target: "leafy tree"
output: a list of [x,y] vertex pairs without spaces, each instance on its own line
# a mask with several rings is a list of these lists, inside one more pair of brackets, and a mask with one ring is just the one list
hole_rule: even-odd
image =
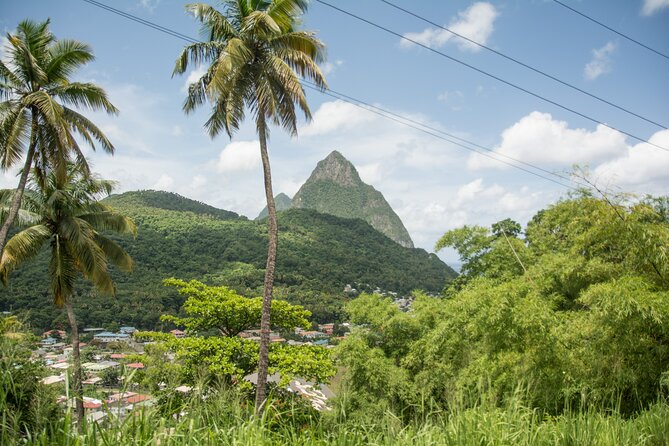
[[[224,287],[207,286],[197,281],[187,282],[175,279],[167,279],[165,284],[179,288],[180,292],[189,296],[181,308],[186,317],[163,316],[164,320],[172,322],[187,329],[190,336],[183,338],[176,338],[170,334],[145,332],[138,336],[158,340],[161,346],[157,356],[164,357],[167,351],[172,351],[183,364],[183,376],[192,383],[204,374],[209,380],[241,383],[243,378],[256,370],[259,353],[259,343],[236,336],[246,328],[256,327],[262,316],[262,298],[245,298]],[[335,373],[329,350],[322,347],[306,345],[296,346],[272,344],[269,351],[269,369],[272,373],[279,372],[286,383],[296,375],[322,383]],[[274,327],[292,330],[298,325],[308,326],[309,312],[298,306],[291,305],[284,301],[274,300],[271,308]],[[152,370],[149,361],[147,373]],[[160,363],[159,357],[154,363]]]
[[325,79],[317,64],[324,59],[324,45],[310,32],[296,30],[301,16],[307,8],[307,0],[225,0],[223,13],[204,3],[187,5],[187,9],[202,25],[208,41],[187,46],[176,61],[174,74],[183,74],[190,64],[208,63],[207,72],[196,82],[190,85],[184,109],[188,114],[208,100],[212,103],[211,115],[205,126],[213,138],[224,129],[230,137],[238,129],[245,116],[246,108],[252,112],[259,138],[268,213],[269,239],[264,284],[262,321],[256,409],[261,412],[265,400],[270,326],[270,306],[275,268],[278,232],[267,145],[269,121],[281,126],[292,135],[297,135],[296,103],[308,119],[311,115],[298,75],[311,80],[320,88],[326,88]]
[[96,140],[106,152],[113,153],[114,147],[100,129],[76,110],[82,108],[93,111],[103,110],[110,114],[116,114],[117,110],[109,101],[104,90],[93,83],[71,82],[70,78],[75,70],[94,59],[91,48],[86,44],[70,39],[57,40],[49,29],[49,20],[39,23],[27,20],[18,23],[17,34],[8,34],[6,47],[7,63],[0,60],[0,168],[6,171],[26,156],[17,189],[12,198],[11,205],[0,213],[3,223],[0,229],[0,253],[4,248],[10,228],[17,216],[28,177],[32,167],[38,168],[41,175],[46,173],[47,166],[51,166],[61,178],[65,176],[68,163],[75,159],[87,175],[88,165],[76,139],[75,134],[94,149]]
[[7,286],[10,274],[17,266],[38,254],[43,246],[48,243],[51,249],[49,272],[51,292],[55,306],[66,308],[72,336],[74,371],[74,393],[77,403],[77,415],[79,426],[83,426],[83,392],[78,330],[72,303],[76,281],[79,274],[89,281],[101,292],[112,294],[116,291],[108,267],[108,261],[128,272],[132,267],[132,259],[123,249],[100,232],[105,231],[136,234],[136,228],[133,222],[97,201],[96,197],[101,194],[109,194],[113,183],[88,176],[82,167],[70,165],[64,178],[51,171],[47,176],[36,175],[24,199],[25,207],[33,213],[36,223],[14,235],[7,243],[0,259],[0,277]]
[[[477,405],[484,399],[500,404],[522,392],[528,404],[554,414],[571,407],[617,410],[628,415],[646,407],[665,395],[666,376],[669,369],[669,284],[665,281],[669,248],[669,223],[655,207],[656,200],[630,201],[628,197],[595,198],[587,194],[567,198],[539,212],[526,227],[527,240],[492,236],[483,228],[463,228],[447,233],[445,240],[465,255],[469,265],[466,280],[445,299],[418,296],[407,314],[394,310],[391,303],[379,296],[363,295],[346,306],[353,320],[360,326],[338,346],[338,354],[347,370],[347,382],[360,402],[378,400],[401,413],[413,413],[425,406],[415,398],[419,396],[443,408],[453,403]],[[375,380],[373,369],[379,369],[377,376],[393,376],[391,385],[385,386]]]
[[[161,320],[171,322],[178,326],[185,327],[190,333],[205,332],[213,329],[218,331],[221,336],[233,337],[245,330],[258,327],[261,321],[262,307],[262,298],[246,298],[223,286],[217,287],[207,286],[200,282],[193,280],[189,282],[176,279],[166,279],[165,284],[179,288],[180,294],[189,296],[182,306],[182,310],[188,317],[184,318],[167,315],[163,316]],[[287,301],[273,300],[271,304],[271,320],[274,328],[292,329],[296,327],[307,327],[311,325],[307,318],[312,314],[299,306],[290,305]]]
[[44,366],[31,358],[35,338],[15,316],[0,317],[0,438],[15,438],[39,431],[47,426],[50,421],[60,415],[59,409],[55,402],[57,395],[52,388],[41,383],[41,379],[47,374]]

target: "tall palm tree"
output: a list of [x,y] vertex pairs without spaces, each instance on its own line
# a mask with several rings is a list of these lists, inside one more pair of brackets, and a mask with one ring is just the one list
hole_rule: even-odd
[[73,383],[78,424],[83,427],[83,393],[78,330],[72,303],[74,296],[75,284],[79,274],[89,281],[101,292],[113,294],[115,290],[108,268],[109,261],[124,271],[131,271],[133,263],[129,255],[118,245],[101,232],[136,233],[136,228],[132,220],[117,213],[107,206],[98,202],[97,197],[111,193],[113,182],[92,178],[81,166],[70,165],[64,176],[52,171],[46,174],[34,175],[23,198],[24,210],[32,217],[33,223],[9,239],[0,259],[0,278],[6,286],[10,273],[20,264],[36,256],[48,242],[51,252],[49,270],[51,292],[56,306],[66,308],[72,335],[74,379]]
[[324,46],[312,32],[298,30],[297,26],[308,5],[308,0],[224,0],[222,13],[206,3],[189,4],[185,8],[200,22],[208,41],[187,45],[175,63],[174,74],[183,74],[190,65],[208,64],[206,73],[196,82],[191,84],[183,108],[188,114],[208,101],[211,105],[211,115],[204,125],[212,138],[224,130],[231,137],[243,121],[247,110],[252,114],[257,129],[264,175],[264,182],[268,213],[269,239],[264,283],[260,349],[256,403],[256,411],[261,412],[265,401],[270,324],[270,312],[277,247],[277,226],[267,145],[269,122],[281,126],[293,136],[297,135],[296,104],[303,112],[307,120],[311,115],[299,77],[310,79],[321,88],[326,88],[326,81],[317,64],[324,60]]
[[49,29],[49,20],[39,23],[27,20],[20,22],[15,34],[7,34],[6,59],[0,61],[0,170],[7,170],[25,158],[17,189],[0,230],[0,253],[3,250],[9,230],[15,219],[20,207],[21,199],[31,167],[39,167],[42,172],[50,165],[59,175],[64,176],[69,162],[75,160],[88,171],[87,161],[73,135],[77,134],[95,150],[95,141],[107,152],[113,153],[114,147],[99,128],[75,109],[103,110],[110,114],[117,114],[117,110],[109,101],[104,90],[93,83],[71,82],[69,78],[76,69],[94,59],[91,48],[86,44],[73,40],[57,40]]

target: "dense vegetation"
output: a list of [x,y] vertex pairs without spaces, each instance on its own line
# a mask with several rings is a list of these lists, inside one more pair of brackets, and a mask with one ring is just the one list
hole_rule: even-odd
[[524,239],[519,239],[519,226],[508,220],[489,228],[468,226],[447,232],[437,246],[453,246],[461,253],[464,274],[450,286],[443,299],[419,295],[408,314],[401,312],[392,303],[378,295],[364,295],[348,304],[352,322],[364,325],[340,346],[339,358],[347,369],[347,383],[351,391],[352,409],[366,413],[389,410],[406,417],[418,415],[428,401],[430,410],[447,408],[454,400],[466,406],[477,406],[483,397],[503,406],[520,392],[526,405],[552,415],[573,409],[614,411],[630,416],[667,397],[669,387],[669,223],[666,212],[667,199],[630,203],[619,200],[615,204],[586,195],[564,200],[538,213],[527,226]]
[[[75,303],[77,317],[83,326],[104,326],[112,322],[149,329],[160,328],[159,317],[162,313],[176,312],[183,302],[183,297],[162,285],[162,279],[170,277],[201,280],[212,285],[226,285],[246,295],[259,295],[262,284],[267,245],[265,224],[240,218],[229,218],[230,214],[167,192],[141,191],[112,196],[103,201],[136,222],[138,228],[137,239],[116,239],[135,260],[135,268],[131,274],[112,274],[118,289],[115,298],[99,295],[81,283],[80,297]],[[403,248],[376,231],[363,221],[343,219],[309,210],[295,209],[281,213],[279,220],[280,232],[276,297],[303,305],[313,313],[315,321],[326,322],[341,320],[343,303],[347,297],[340,291],[349,283],[363,290],[381,289],[407,293],[416,288],[437,293],[447,280],[456,274],[435,256],[419,249]],[[0,289],[0,310],[28,310],[28,319],[37,329],[66,325],[65,315],[53,311],[44,272],[48,269],[45,252],[38,259],[19,268],[13,275],[8,288]]]

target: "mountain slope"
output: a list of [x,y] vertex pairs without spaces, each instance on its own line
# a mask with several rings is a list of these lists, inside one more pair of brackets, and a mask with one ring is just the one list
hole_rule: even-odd
[[[184,299],[170,288],[162,287],[162,279],[169,277],[201,280],[211,284],[225,284],[246,293],[261,293],[267,245],[266,224],[241,218],[229,219],[227,211],[218,214],[215,209],[174,194],[142,191],[111,196],[104,202],[135,220],[139,231],[136,239],[117,239],[133,257],[136,266],[131,274],[112,272],[118,288],[116,297],[98,295],[84,282],[80,281],[75,307],[82,326],[103,326],[113,321],[143,328],[157,328],[160,324],[159,314],[177,311]],[[302,303],[324,319],[330,317],[333,312],[322,308],[327,298],[341,307],[342,290],[346,284],[364,284],[372,290],[376,287],[405,294],[416,287],[437,293],[455,273],[436,256],[422,250],[401,247],[361,220],[344,219],[304,209],[292,209],[281,213],[278,220],[280,230],[276,280],[278,296]],[[47,289],[48,254],[45,250],[36,260],[24,265],[13,274],[8,288],[0,288],[0,310],[29,310],[28,317],[34,327],[47,328],[66,324],[65,313],[54,308]]]
[[[292,199],[283,192],[275,196],[275,206],[277,212],[283,211],[291,208],[292,204]],[[268,211],[266,205],[256,218],[256,220],[262,220],[268,216]]]
[[387,202],[381,193],[361,180],[357,171],[353,165],[337,151],[334,151],[323,160],[319,162],[309,178],[292,199],[292,207],[297,208],[305,208],[345,218],[360,218],[366,221],[373,227],[397,243],[405,247],[413,248],[413,243],[403,223]]

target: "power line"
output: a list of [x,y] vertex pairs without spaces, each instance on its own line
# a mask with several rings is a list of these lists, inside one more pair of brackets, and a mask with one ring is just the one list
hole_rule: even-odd
[[517,84],[513,83],[493,74],[465,62],[401,34],[388,28],[326,2],[322,0],[314,0],[317,2],[383,31],[390,34],[417,45],[427,50],[450,60],[473,70],[541,100],[555,106],[595,123],[606,127],[639,141],[650,145],[662,150],[669,152],[669,148],[661,146],[628,132],[619,129],[578,111],[574,109],[561,104],[537,93],[535,93]]
[[[306,80],[303,80],[307,87],[329,96],[346,102],[373,113],[432,136],[499,162],[559,185],[573,190],[575,187],[498,158],[500,156],[567,181],[571,181],[582,187],[582,184],[562,175],[555,173],[534,165],[494,151],[494,150],[459,137],[427,125],[416,120],[411,119],[339,92],[331,91],[324,91],[316,85]],[[202,43],[201,41],[173,30],[93,0],[83,0],[83,1],[166,34],[191,43]],[[464,144],[470,145],[495,154],[495,156],[480,151]]]
[[[436,137],[432,132],[437,133],[456,140],[454,141],[444,138],[440,138],[465,149],[479,153],[484,156],[506,164],[517,168],[517,166],[507,163],[497,158],[499,156],[564,180],[574,182],[582,186],[585,186],[564,175],[545,169],[541,167],[495,151],[492,149],[468,140],[413,119],[393,112],[370,103],[343,93],[328,89],[328,91],[322,93],[359,107],[368,111],[378,110],[380,115],[392,120],[411,127],[418,130]],[[467,144],[490,153],[494,153],[495,157],[490,156],[475,149],[462,145]],[[303,82],[312,89],[317,89],[317,85],[304,79]],[[407,122],[422,127],[420,128],[405,123]],[[567,187],[571,187],[561,183],[557,183]],[[402,120],[406,122],[401,122],[397,120]],[[398,118],[393,120],[391,117]],[[427,133],[424,129],[428,129]],[[390,115],[385,116],[383,114]]]
[[669,55],[666,54],[654,49],[635,39],[621,32],[616,30],[597,20],[573,8],[558,0],[553,0],[554,2],[563,7],[608,30],[638,45],[664,58],[669,60]]
[[487,50],[503,58],[513,62],[543,76],[590,97],[615,108],[638,118],[666,130],[667,126],[661,124],[598,96],[560,79],[546,72],[534,67],[515,58],[507,55],[490,47],[475,41],[467,37],[418,14],[393,3],[387,0],[378,0],[383,3],[438,28],[479,47]]
[[[358,100],[348,100],[349,96],[339,94],[331,90],[323,90],[316,86],[305,82],[307,87],[320,93],[343,101],[362,109],[403,125],[432,136],[488,158],[515,168],[530,174],[572,190],[578,190],[572,186],[509,162],[503,160],[454,140],[440,135],[437,133],[446,133],[439,130],[431,131],[432,128],[421,123]],[[496,152],[494,150],[483,147],[484,150],[496,154],[555,176],[575,182],[580,186],[585,186],[573,180],[531,164]],[[474,145],[481,147],[476,144],[467,141],[468,144]],[[419,125],[410,124],[413,122]]]

